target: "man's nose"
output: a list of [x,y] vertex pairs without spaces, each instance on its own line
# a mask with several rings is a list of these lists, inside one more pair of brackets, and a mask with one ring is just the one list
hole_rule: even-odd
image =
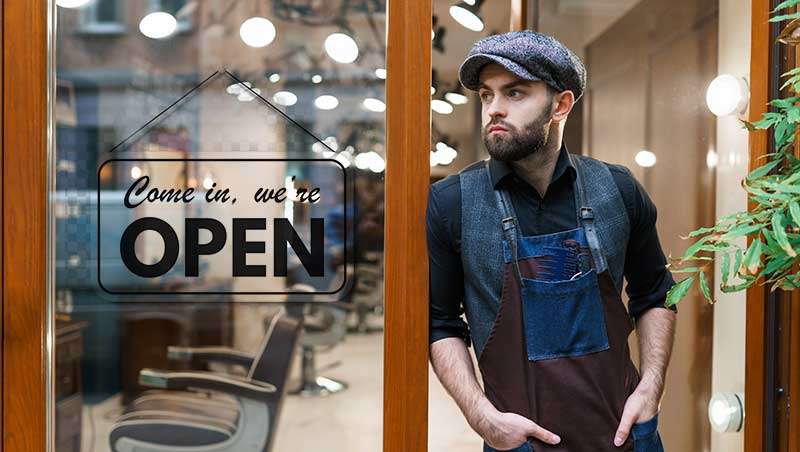
[[495,119],[495,117],[506,117],[506,111],[504,103],[500,99],[494,98],[488,106],[486,110],[487,114],[491,119]]

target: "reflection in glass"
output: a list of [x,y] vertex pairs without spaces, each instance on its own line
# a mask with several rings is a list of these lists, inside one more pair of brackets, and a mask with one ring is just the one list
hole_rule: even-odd
[[[383,280],[383,173],[385,169],[384,80],[375,71],[385,67],[385,1],[346,2],[147,0],[132,1],[98,0],[84,4],[59,0],[56,48],[55,156],[56,188],[51,205],[55,215],[56,370],[55,439],[56,451],[116,451],[147,442],[146,450],[311,450],[374,451],[380,449]],[[162,218],[175,232],[180,248],[171,270],[143,285],[120,260],[121,227],[145,217]],[[267,219],[267,230],[248,230],[246,240],[264,244],[264,253],[249,253],[243,265],[266,269],[266,277],[233,277],[231,246],[186,259],[187,219],[213,218],[229,228],[235,218]],[[124,208],[125,191],[144,176],[154,186],[201,192],[225,188],[253,193],[257,187],[286,190],[286,202],[172,203],[145,202],[135,208]],[[275,261],[272,219],[285,218],[307,247],[316,218],[324,220],[324,276],[314,276],[293,244],[283,269]],[[148,230],[132,243],[133,254],[146,266],[159,262],[167,254],[165,240]],[[213,243],[214,228],[196,230],[199,245]],[[99,287],[100,282],[132,293],[115,298]],[[323,194],[316,203],[297,195],[316,188]],[[229,158],[251,159],[251,164],[230,164]],[[144,293],[154,287],[164,293],[155,296]],[[312,161],[326,162],[333,172]],[[127,159],[105,164],[110,158]]]

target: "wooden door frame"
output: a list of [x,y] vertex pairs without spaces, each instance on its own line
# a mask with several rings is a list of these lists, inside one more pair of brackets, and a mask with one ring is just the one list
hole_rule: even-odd
[[48,24],[47,1],[2,1],[2,100],[2,290],[2,382],[2,447],[5,452],[44,451],[48,421],[46,395],[48,337],[46,333],[47,269],[46,241],[47,237],[48,103]]
[[[55,68],[48,65],[48,43],[52,29],[48,5],[55,10],[54,0],[22,1],[0,0],[2,9],[2,47],[0,96],[3,100],[0,150],[2,227],[0,233],[3,249],[0,258],[3,288],[0,292],[2,381],[0,452],[35,452],[48,450],[46,430],[52,427],[52,409],[46,401],[50,375],[46,354],[52,340],[47,310],[48,288],[48,162],[50,73]],[[387,48],[387,137],[385,279],[384,410],[383,442],[385,452],[427,452],[428,340],[428,277],[425,241],[425,211],[429,181],[431,45],[429,37],[433,7],[429,0],[388,1]]]

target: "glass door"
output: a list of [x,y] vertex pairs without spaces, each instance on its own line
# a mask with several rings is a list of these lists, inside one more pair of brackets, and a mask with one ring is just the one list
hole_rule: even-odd
[[207,0],[58,0],[56,13],[53,187],[49,207],[53,216],[54,301],[52,305],[54,344],[53,443],[55,451],[246,451],[331,450],[373,452],[382,448],[384,292],[384,192],[387,154],[385,112],[387,2],[383,1]]

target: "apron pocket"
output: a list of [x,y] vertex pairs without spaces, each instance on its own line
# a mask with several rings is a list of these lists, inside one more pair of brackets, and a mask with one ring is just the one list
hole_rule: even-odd
[[592,269],[571,280],[552,282],[523,278],[522,301],[528,359],[532,361],[555,358],[580,356],[609,349],[604,310],[596,272]]

